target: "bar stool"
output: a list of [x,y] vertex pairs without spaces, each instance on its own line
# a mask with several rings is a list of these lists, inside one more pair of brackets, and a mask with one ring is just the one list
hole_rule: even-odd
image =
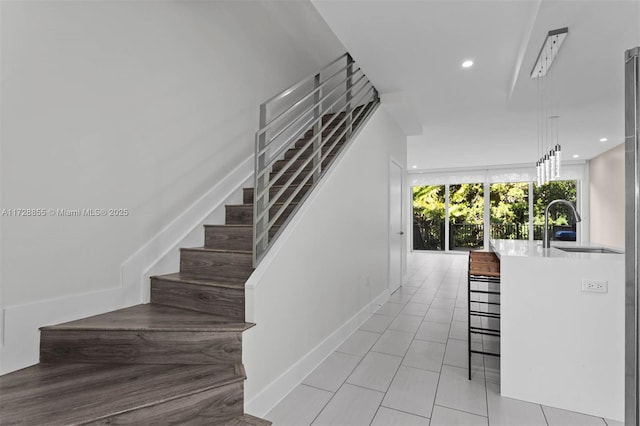
[[[487,252],[471,251],[469,255],[468,284],[468,346],[469,380],[471,380],[471,362],[473,353],[500,357],[500,353],[472,349],[472,335],[491,336],[500,337],[500,327],[483,326],[482,318],[500,320],[500,262],[495,253]],[[480,318],[480,326],[474,326],[471,321],[476,318]],[[472,303],[479,304],[478,309],[472,309]],[[478,297],[474,300],[472,296]],[[486,309],[482,310],[483,305]]]

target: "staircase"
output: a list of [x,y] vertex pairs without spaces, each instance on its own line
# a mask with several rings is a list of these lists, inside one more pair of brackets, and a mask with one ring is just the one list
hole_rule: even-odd
[[[0,377],[0,425],[95,425],[117,424],[270,425],[267,421],[243,414],[243,383],[246,377],[242,364],[242,333],[254,325],[244,321],[245,311],[244,284],[253,271],[254,188],[245,188],[241,205],[226,205],[226,225],[205,225],[204,247],[180,249],[180,272],[151,278],[151,302],[71,322],[41,328],[40,364]],[[314,133],[309,130],[273,164],[270,174],[284,173],[268,190],[272,196],[282,190],[285,198],[299,190],[269,232],[273,237],[317,181],[297,177],[286,189],[282,185],[313,152],[307,148],[293,164],[286,161],[300,153]],[[323,131],[327,137],[319,148],[326,155],[321,164],[322,172],[329,167],[345,145],[343,112],[337,114],[334,126],[329,125]],[[357,128],[377,104],[370,103],[353,110],[353,129]],[[329,123],[335,114],[325,114],[322,123]],[[281,207],[276,201],[272,208],[276,210]]]

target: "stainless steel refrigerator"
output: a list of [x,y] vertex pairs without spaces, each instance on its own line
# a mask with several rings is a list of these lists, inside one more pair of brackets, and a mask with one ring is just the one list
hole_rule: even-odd
[[638,368],[638,356],[640,352],[639,340],[639,319],[638,315],[639,301],[639,292],[640,216],[640,148],[639,144],[640,118],[640,92],[639,88],[640,66],[640,47],[636,47],[625,52],[625,191],[625,239],[626,291],[625,308],[625,426],[638,426],[640,414],[640,400]]

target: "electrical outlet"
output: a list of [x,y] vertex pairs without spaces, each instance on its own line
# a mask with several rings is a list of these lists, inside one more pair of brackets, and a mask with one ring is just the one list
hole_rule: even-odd
[[585,292],[608,293],[608,281],[604,280],[594,280],[582,279],[582,291]]

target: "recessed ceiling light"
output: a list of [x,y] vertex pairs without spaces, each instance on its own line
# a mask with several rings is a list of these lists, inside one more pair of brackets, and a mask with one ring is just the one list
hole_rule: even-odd
[[414,168],[414,169],[418,167],[415,165],[413,165],[412,168]]
[[606,142],[609,140],[606,138],[600,138],[600,142]]
[[579,158],[579,156],[580,155],[577,154],[573,155],[573,158]]
[[462,63],[462,67],[465,68],[469,68],[473,66],[473,61],[471,60],[466,60]]

